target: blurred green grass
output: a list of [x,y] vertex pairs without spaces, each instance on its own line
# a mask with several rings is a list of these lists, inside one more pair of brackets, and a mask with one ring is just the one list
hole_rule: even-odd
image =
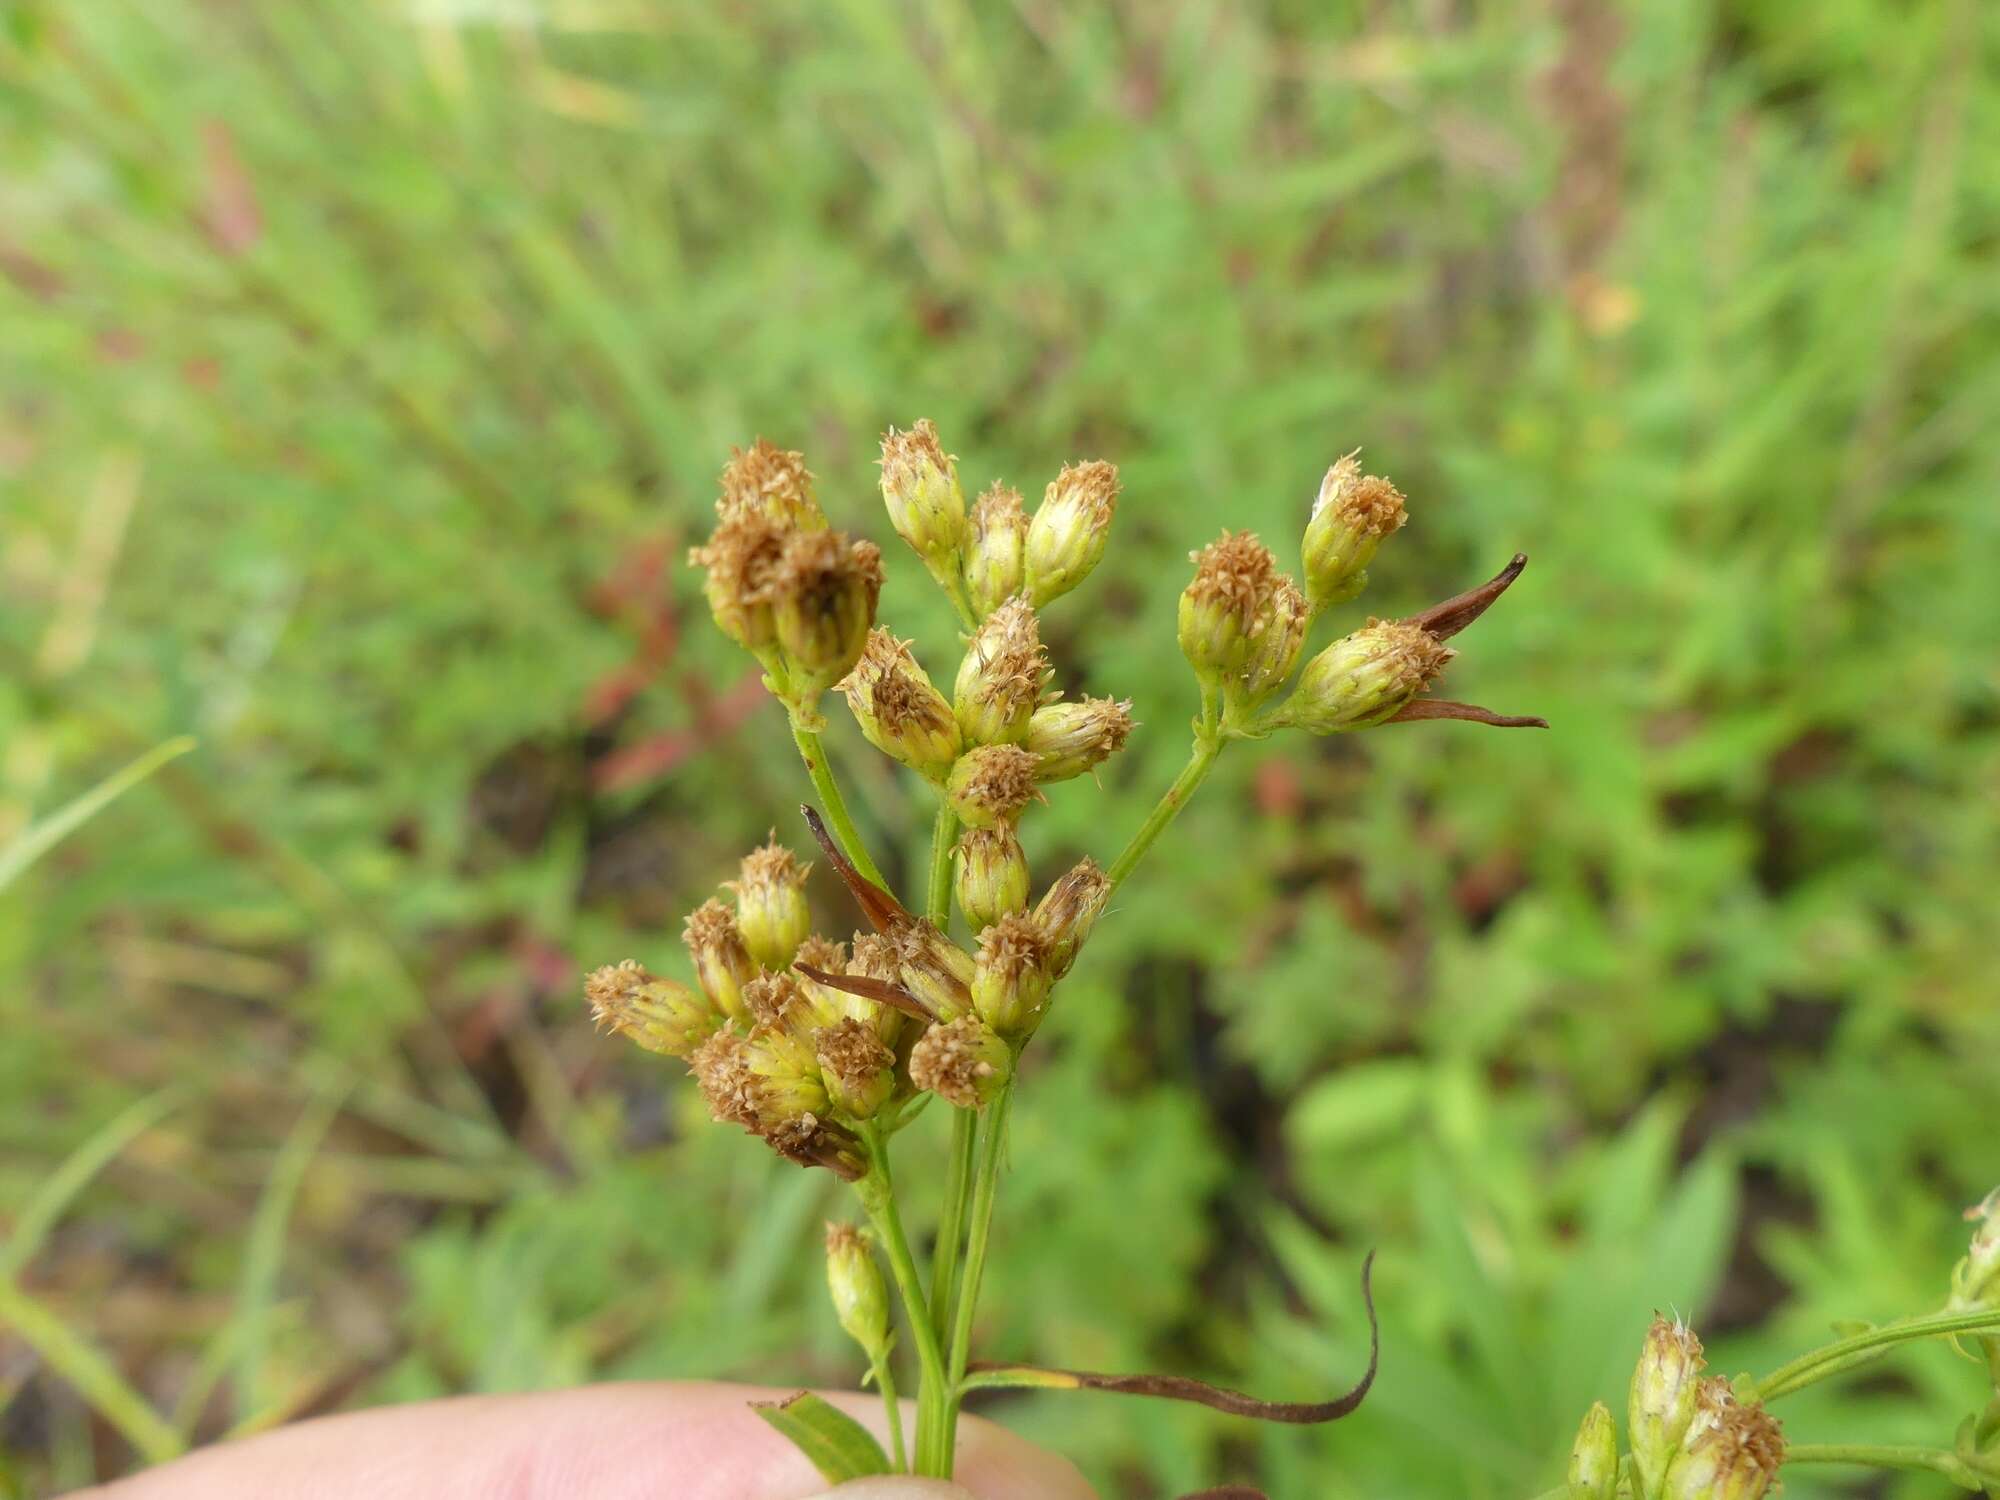
[[[2000,49],[1979,5],[1717,3],[1016,5],[510,3],[51,6],[0,9],[1,840],[169,735],[202,744],[58,849],[0,905],[0,1201],[12,1220],[67,1155],[163,1086],[191,1091],[98,1176],[21,1278],[194,1436],[353,1402],[646,1374],[850,1381],[811,1250],[828,1187],[697,1123],[685,1086],[592,1037],[574,997],[579,964],[631,954],[676,969],[679,919],[803,790],[777,716],[706,621],[679,554],[704,527],[720,460],[755,433],[807,451],[836,522],[886,537],[872,494],[874,434],[931,415],[973,481],[1036,486],[1073,456],[1116,460],[1127,484],[1110,560],[1047,624],[1065,685],[1132,696],[1144,728],[1103,784],[1060,788],[1030,847],[1040,875],[1114,848],[1179,762],[1193,695],[1170,628],[1186,548],[1247,525],[1288,555],[1320,469],[1357,443],[1413,497],[1366,607],[1403,613],[1529,552],[1525,581],[1464,640],[1453,693],[1555,721],[1545,736],[1434,725],[1236,750],[1094,942],[1021,1108],[984,1341],[991,1353],[1082,1366],[1173,1367],[1287,1394],[1348,1379],[1361,1356],[1352,1274],[1377,1245],[1385,1373],[1364,1415],[1325,1432],[1276,1432],[1093,1397],[1001,1402],[994,1414],[1073,1453],[1108,1494],[1151,1496],[1235,1476],[1287,1496],[1526,1495],[1547,1485],[1587,1400],[1615,1394],[1654,1306],[1694,1314],[1727,1370],[1767,1364],[1839,1319],[1911,1311],[1941,1299],[1964,1204],[1999,1178],[2000,1015],[1991,980],[1991,895],[2000,872],[1996,287]],[[3,1445],[31,1488],[119,1472],[132,1457],[56,1378],[2,1340]],[[1791,1431],[1941,1442],[1976,1392],[1973,1373],[1934,1349],[1898,1361],[1899,1378],[1803,1399]],[[881,848],[916,858],[925,809],[839,724],[833,750]],[[883,612],[942,658],[950,617],[904,565]]]

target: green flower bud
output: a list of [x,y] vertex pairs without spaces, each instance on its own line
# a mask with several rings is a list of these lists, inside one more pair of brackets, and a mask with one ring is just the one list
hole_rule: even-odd
[[630,960],[597,969],[586,978],[585,993],[595,1019],[602,1028],[623,1034],[648,1051],[684,1058],[722,1024],[722,1018],[704,996],[675,981],[657,978],[634,961]]
[[767,1135],[810,1116],[815,1120],[827,1112],[830,1102],[823,1082],[816,1053],[809,1040],[790,1027],[758,1025],[747,1038],[742,1055],[751,1089],[750,1104],[759,1133]]
[[1297,727],[1317,735],[1366,727],[1388,719],[1411,702],[1456,654],[1423,628],[1401,621],[1376,621],[1327,647],[1307,664],[1292,695],[1270,720],[1268,727]]
[[1681,1447],[1670,1462],[1660,1488],[1661,1500],[1759,1500],[1775,1487],[1786,1449],[1779,1424],[1758,1403],[1737,1403],[1723,1379],[1702,1380],[1698,1410]]
[[743,858],[738,879],[726,887],[735,893],[739,933],[753,960],[764,969],[776,971],[788,968],[810,931],[811,919],[805,889],[811,866],[800,862],[791,850],[773,840]]
[[1274,557],[1254,534],[1224,532],[1220,540],[1189,556],[1196,566],[1195,576],[1180,598],[1178,621],[1179,643],[1184,654],[1203,682],[1214,683],[1240,672],[1252,652],[1257,629],[1278,581]]
[[880,750],[935,781],[942,781],[950,771],[962,747],[961,733],[951,705],[934,687],[906,646],[880,626],[869,634],[860,658],[840,685],[863,735]]
[[981,932],[971,989],[973,1004],[980,1018],[1003,1038],[1025,1038],[1038,1027],[1052,986],[1049,944],[1035,920],[1023,912],[1005,916]]
[[1018,741],[1025,733],[1051,673],[1039,639],[1036,613],[1023,596],[1005,600],[985,620],[971,642],[955,681],[955,713],[966,743],[983,744]]
[[1108,902],[1113,888],[1109,878],[1093,859],[1086,857],[1052,885],[1035,908],[1034,919],[1044,940],[1052,979],[1060,979],[1067,973]]
[[955,888],[958,905],[976,932],[1008,915],[1025,909],[1030,879],[1025,853],[1012,826],[1001,822],[990,827],[967,829],[955,849]]
[[805,467],[802,453],[782,450],[759,437],[749,450],[731,448],[731,459],[721,475],[721,496],[716,505],[719,515],[748,514],[764,516],[786,530],[803,531],[824,530],[828,522],[813,493],[813,476]]
[[1978,1204],[1966,1211],[1965,1218],[1978,1224],[1970,1243],[1968,1255],[1960,1261],[1954,1271],[1950,1309],[1957,1311],[1967,1311],[1986,1306],[2000,1305],[2000,1188],[1996,1188]]
[[1225,702],[1231,714],[1240,718],[1251,713],[1288,681],[1295,670],[1304,645],[1311,618],[1308,602],[1289,578],[1276,578],[1254,621],[1249,649],[1240,670],[1223,676]]
[[885,1359],[889,1348],[889,1309],[885,1282],[874,1254],[870,1236],[846,1224],[826,1224],[826,1250],[828,1286],[839,1326],[858,1344],[872,1363]]
[[757,967],[745,944],[734,914],[722,902],[710,899],[686,918],[684,938],[700,987],[723,1015],[737,1021],[746,1021],[750,1016],[742,997],[742,987],[757,976]]
[[918,1088],[933,1092],[957,1108],[979,1109],[995,1097],[1012,1072],[1012,1054],[1006,1042],[973,1015],[929,1027],[913,1046],[909,1063],[911,1078]]
[[882,437],[881,490],[893,527],[941,580],[958,570],[960,552],[967,535],[966,503],[955,471],[955,459],[942,450],[935,427],[927,419],[917,421],[909,431],[900,433],[892,428]]
[[1123,747],[1134,725],[1130,700],[1119,701],[1108,698],[1087,698],[1079,702],[1050,704],[1034,711],[1021,744],[1036,757],[1035,780],[1045,783],[1070,779],[1096,767]]
[[[852,960],[846,958],[842,945],[828,943],[823,953],[809,954],[812,943],[801,949],[800,961],[830,973],[852,973],[893,983],[901,983],[901,965],[894,945],[878,933],[855,933]],[[887,1047],[895,1048],[907,1018],[891,1006],[845,991],[831,991],[845,1015],[868,1025]],[[833,962],[821,962],[821,958],[832,958]]]
[[1701,1342],[1685,1324],[1656,1317],[1649,1329],[1631,1383],[1628,1414],[1628,1438],[1642,1498],[1650,1500],[1659,1495],[1666,1470],[1693,1422],[1699,1397],[1700,1371],[1705,1367]]
[[1023,548],[1030,528],[1019,492],[996,481],[981,495],[972,508],[963,568],[968,595],[975,615],[983,619],[1007,599],[1022,591],[1024,584]]
[[1037,608],[1073,589],[1094,569],[1105,551],[1119,491],[1118,469],[1106,462],[1093,461],[1066,466],[1048,487],[1030,525],[1024,548],[1025,585]]
[[782,566],[789,531],[766,514],[752,510],[727,514],[705,545],[690,550],[689,562],[706,570],[704,593],[718,627],[732,640],[754,652],[764,652],[777,644],[777,628],[773,605],[775,580]]
[[1572,1449],[1567,1472],[1567,1500],[1615,1500],[1618,1472],[1618,1454],[1614,1421],[1607,1407],[1601,1401],[1593,1404],[1582,1423]]
[[850,540],[844,534],[822,530],[794,532],[789,538],[771,585],[775,636],[785,658],[790,696],[810,701],[845,676],[860,657],[873,624],[883,574],[880,550],[871,542]]
[[946,795],[955,814],[969,827],[986,827],[1015,820],[1035,794],[1035,774],[1039,763],[1035,754],[1017,745],[996,744],[977,746],[959,757],[946,782]]
[[824,1086],[833,1105],[855,1119],[869,1119],[890,1099],[895,1087],[895,1056],[868,1024],[847,1017],[815,1034],[814,1044]]
[[1366,570],[1383,541],[1406,521],[1403,496],[1389,480],[1361,474],[1356,450],[1331,467],[1323,479],[1303,538],[1302,557],[1307,596],[1317,608],[1352,598],[1366,586]]
[[948,1020],[965,1014],[971,1007],[971,984],[974,974],[974,958],[927,920],[915,919],[901,926],[891,938],[897,966],[895,980],[938,1018]]

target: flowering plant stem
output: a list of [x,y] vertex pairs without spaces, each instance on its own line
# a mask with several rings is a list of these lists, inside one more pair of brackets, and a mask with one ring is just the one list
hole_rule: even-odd
[[1859,1465],[1880,1468],[1939,1473],[1967,1490],[1978,1492],[2000,1480],[2000,1468],[1977,1464],[1946,1450],[1909,1445],[1837,1444],[1794,1444],[1785,1452],[1785,1464],[1819,1463]]
[[938,1336],[896,1204],[886,1146],[879,1132],[871,1126],[864,1134],[870,1164],[868,1172],[856,1185],[858,1194],[890,1261],[892,1273],[905,1308],[906,1319],[917,1346],[920,1368],[919,1417],[914,1468],[917,1473],[933,1477],[949,1477],[951,1458],[948,1448],[941,1452],[934,1420],[926,1420],[941,1407],[947,1381]]
[[832,773],[818,733],[804,726],[795,712],[791,718],[792,733],[797,747],[834,832],[848,858],[865,877],[886,889],[887,883],[859,835]]
[[1109,869],[1107,875],[1114,889],[1129,875],[1160,835],[1179,813],[1206,777],[1220,753],[1223,742],[1220,734],[1207,729],[1205,713],[1203,724],[1198,728],[1190,760]]
[[972,1325],[989,1241],[1013,1089],[1010,1079],[983,1113],[983,1129],[962,1278],[955,1307],[949,1353],[946,1423],[954,1429],[962,1394],[961,1385],[969,1362]]
[[1898,1343],[2000,1329],[2000,1309],[1977,1309],[1963,1312],[1945,1312],[1898,1320],[1810,1351],[1742,1390],[1743,1398],[1768,1402],[1849,1369]]

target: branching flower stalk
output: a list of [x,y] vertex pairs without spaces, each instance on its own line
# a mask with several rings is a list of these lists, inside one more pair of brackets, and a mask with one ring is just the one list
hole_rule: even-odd
[[[953,458],[928,420],[882,438],[881,491],[890,524],[951,601],[965,635],[956,673],[934,681],[912,647],[876,619],[884,568],[879,547],[831,529],[801,455],[758,441],[724,467],[714,533],[691,553],[717,626],[754,656],[784,711],[814,791],[805,820],[866,923],[845,942],[815,934],[805,892],[808,866],[775,841],[745,857],[738,879],[688,917],[685,935],[694,984],[656,976],[632,960],[595,970],[585,989],[597,1021],[651,1051],[686,1060],[715,1119],[740,1126],[788,1159],[852,1183],[872,1232],[829,1225],[826,1270],[837,1318],[859,1347],[886,1402],[890,1452],[828,1405],[805,1396],[760,1413],[804,1448],[831,1482],[884,1470],[951,1476],[959,1405],[967,1390],[1013,1385],[1154,1395],[1275,1421],[1327,1422],[1356,1409],[1373,1381],[1374,1359],[1352,1389],[1325,1402],[1272,1403],[1182,1378],[975,1365],[972,1348],[1021,1060],[1113,894],[1183,810],[1228,744],[1294,729],[1321,736],[1428,717],[1509,726],[1542,723],[1424,696],[1455,652],[1444,643],[1479,616],[1520,573],[1521,557],[1489,583],[1406,620],[1371,620],[1307,660],[1307,638],[1325,610],[1358,594],[1381,545],[1404,523],[1404,496],[1349,455],[1330,467],[1302,533],[1300,585],[1255,535],[1229,532],[1196,553],[1177,632],[1200,694],[1189,762],[1107,870],[1086,857],[1035,898],[1020,829],[1049,784],[1090,774],[1124,747],[1134,727],[1129,700],[1064,696],[1040,639],[1040,611],[1083,583],[1105,554],[1121,488],[1117,469],[1101,460],[1064,465],[1031,515],[1017,492],[996,482],[968,507]],[[837,691],[866,741],[930,785],[938,807],[922,891],[908,906],[891,889],[853,819],[822,744],[828,692]],[[952,1142],[926,1285],[890,1162],[891,1141],[935,1095],[949,1107]],[[919,1375],[914,1439],[907,1446],[896,1401],[890,1283]]]

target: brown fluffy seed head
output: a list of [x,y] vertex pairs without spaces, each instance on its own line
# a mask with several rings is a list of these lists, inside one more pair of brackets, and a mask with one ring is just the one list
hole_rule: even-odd
[[685,1058],[723,1023],[721,1017],[704,996],[678,982],[657,978],[633,960],[597,969],[586,978],[585,993],[598,1026],[620,1033],[648,1051]]
[[754,961],[765,969],[775,971],[788,968],[810,931],[810,911],[804,888],[811,866],[798,860],[794,852],[772,840],[743,858],[738,879],[727,886],[735,894],[740,934]]
[[1456,653],[1428,632],[1405,621],[1376,621],[1327,647],[1307,664],[1293,693],[1271,721],[1272,727],[1296,727],[1318,735],[1339,732],[1377,724],[1403,708],[1442,671]]
[[946,782],[946,795],[954,812],[968,827],[984,827],[1015,819],[1036,795],[1037,757],[1029,750],[1010,744],[979,745],[963,754],[954,765]]
[[711,899],[690,913],[685,922],[684,940],[702,990],[722,1014],[736,1021],[747,1020],[749,1015],[742,996],[742,987],[757,976],[757,966],[745,944],[734,913],[719,900]]
[[1628,1412],[1628,1442],[1643,1494],[1657,1495],[1666,1470],[1694,1419],[1700,1392],[1700,1373],[1705,1364],[1701,1342],[1684,1322],[1656,1317],[1648,1330],[1630,1388]]
[[1035,780],[1045,783],[1069,779],[1089,771],[1123,748],[1133,728],[1130,701],[1107,698],[1085,698],[1081,702],[1049,704],[1034,711],[1021,744],[1037,758]]
[[973,1004],[981,1019],[997,1033],[1006,1038],[1026,1038],[1040,1025],[1052,984],[1050,945],[1038,923],[1026,913],[1014,913],[987,927],[981,934],[972,984]]
[[728,637],[752,651],[764,651],[777,644],[774,586],[782,567],[789,530],[761,511],[745,510],[728,513],[705,545],[690,550],[689,562],[706,570],[704,593],[716,623]]
[[1671,1459],[1660,1489],[1662,1500],[1759,1500],[1776,1486],[1778,1471],[1784,1460],[1785,1445],[1780,1424],[1758,1403],[1737,1401],[1726,1381],[1717,1376],[1701,1382],[1697,1411],[1678,1453]]
[[829,1291],[839,1325],[874,1363],[885,1361],[889,1347],[889,1312],[887,1290],[869,1235],[849,1225],[829,1222],[826,1227],[826,1254]]
[[1016,596],[1002,602],[984,621],[971,642],[956,677],[954,710],[966,743],[986,744],[1018,741],[1025,733],[1049,680],[1050,670],[1040,639],[1036,613],[1025,597]]
[[956,569],[967,529],[966,505],[955,469],[955,458],[944,452],[933,423],[921,418],[905,433],[890,427],[881,440],[881,490],[894,529],[924,560],[928,568],[941,577]]
[[1025,587],[1037,608],[1073,589],[1093,570],[1104,554],[1120,488],[1117,467],[1100,460],[1067,465],[1048,487],[1030,525],[1023,552]]
[[789,697],[814,699],[848,673],[861,654],[874,621],[883,572],[880,550],[872,542],[851,539],[841,532],[797,530],[788,537],[770,585],[775,635],[784,656]]
[[1029,872],[1025,852],[1013,827],[1003,822],[986,828],[966,829],[955,848],[955,892],[958,905],[976,933],[1005,916],[1025,909],[1029,887]]
[[1568,1463],[1565,1500],[1615,1500],[1618,1476],[1618,1455],[1615,1423],[1607,1407],[1600,1401],[1593,1404],[1580,1426]]
[[888,1101],[895,1087],[894,1054],[869,1025],[857,1019],[844,1018],[815,1034],[814,1043],[824,1085],[834,1107],[857,1119],[869,1119]]
[[964,579],[974,614],[982,619],[1024,587],[1024,548],[1030,525],[1019,491],[996,481],[975,501],[970,516],[968,538],[963,565]]
[[929,1028],[912,1048],[909,1065],[912,1081],[921,1089],[932,1091],[959,1109],[980,1109],[996,1095],[1011,1071],[1012,1055],[1005,1041],[977,1017],[968,1015]]
[[883,627],[870,631],[859,659],[840,686],[863,735],[882,752],[936,781],[942,781],[958,756],[963,738],[950,703],[938,692],[906,646]]
[[1388,479],[1361,474],[1357,449],[1331,467],[1322,481],[1301,545],[1307,595],[1318,608],[1353,597],[1366,585],[1368,567],[1383,541],[1406,522],[1405,498]]
[[1240,670],[1250,651],[1256,625],[1278,580],[1275,557],[1254,533],[1225,531],[1217,541],[1189,555],[1196,573],[1179,600],[1178,639],[1184,655],[1204,681]]
[[1253,712],[1289,680],[1296,670],[1312,620],[1308,601],[1289,577],[1277,577],[1254,622],[1248,651],[1241,668],[1222,677],[1226,709],[1238,719]]
[[725,1028],[708,1037],[689,1057],[690,1067],[712,1116],[718,1123],[732,1123],[751,1129],[756,1119],[753,1082],[745,1058],[745,1040],[739,1033]]
[[747,513],[762,515],[788,529],[811,530],[825,529],[827,522],[813,492],[814,476],[806,469],[802,453],[779,448],[760,437],[747,449],[732,448],[730,461],[722,471],[717,511],[724,518]]
[[1108,876],[1094,860],[1086,857],[1054,883],[1036,906],[1033,916],[1046,945],[1052,979],[1060,979],[1072,966],[1077,955],[1109,901],[1113,886]]

